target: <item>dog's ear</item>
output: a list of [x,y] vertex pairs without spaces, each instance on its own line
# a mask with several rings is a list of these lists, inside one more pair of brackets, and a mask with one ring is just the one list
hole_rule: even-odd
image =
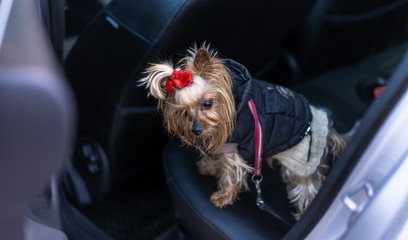
[[161,64],[152,64],[148,69],[147,67],[146,76],[138,81],[139,85],[137,86],[141,86],[145,85],[146,89],[150,89],[149,90],[150,95],[151,95],[157,99],[161,100],[165,100],[167,98],[168,94],[166,87],[166,83],[168,79],[172,74],[173,70],[173,66],[169,63],[165,63]]
[[211,54],[207,48],[203,45],[197,51],[194,57],[194,61],[193,64],[195,69],[199,72],[200,72],[204,71],[209,64],[211,64],[211,60],[212,58]]

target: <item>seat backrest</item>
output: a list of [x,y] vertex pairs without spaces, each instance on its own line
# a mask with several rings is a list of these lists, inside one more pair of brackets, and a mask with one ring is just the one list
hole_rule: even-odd
[[242,63],[256,76],[273,59],[281,48],[283,43],[313,6],[314,0],[301,1],[295,0],[279,1],[251,0],[226,0],[222,1],[212,0],[154,0],[152,1],[113,1],[107,10],[119,20],[149,41],[153,46],[151,57],[158,55],[165,57],[177,52],[182,53],[193,42],[199,43],[206,41],[210,43],[224,55],[228,58],[232,58]]
[[295,55],[299,61],[299,63],[304,78],[308,79],[336,67],[346,64],[352,64],[360,61],[369,55],[388,49],[394,45],[398,45],[408,39],[408,1],[404,0],[365,0],[361,1],[345,0],[318,0],[315,5],[309,16],[300,28],[300,35],[297,37]]

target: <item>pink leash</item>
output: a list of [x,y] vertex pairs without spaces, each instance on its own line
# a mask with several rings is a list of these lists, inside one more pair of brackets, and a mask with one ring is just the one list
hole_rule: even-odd
[[255,165],[254,172],[252,176],[252,180],[256,186],[257,194],[256,204],[260,209],[264,210],[265,206],[264,207],[264,202],[262,198],[260,185],[261,181],[262,183],[263,177],[261,173],[262,165],[263,143],[263,134],[261,125],[259,122],[257,113],[255,105],[252,99],[250,99],[248,103],[248,106],[254,118],[255,126]]

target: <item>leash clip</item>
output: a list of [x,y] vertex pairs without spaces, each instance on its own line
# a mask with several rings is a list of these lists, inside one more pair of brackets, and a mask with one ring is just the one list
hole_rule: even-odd
[[[260,185],[261,181],[262,183],[263,177],[262,175],[253,175],[252,178],[252,180],[255,185],[257,193],[256,201],[256,205],[260,208],[258,209],[264,210],[265,208],[264,201],[262,197],[262,194]],[[260,178],[255,178],[258,177]]]

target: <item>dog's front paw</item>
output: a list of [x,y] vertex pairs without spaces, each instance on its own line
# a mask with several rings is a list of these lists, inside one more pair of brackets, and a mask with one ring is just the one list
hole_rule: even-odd
[[225,207],[228,205],[232,205],[236,197],[231,194],[220,191],[217,192],[213,193],[210,198],[210,200],[216,207],[221,208]]

